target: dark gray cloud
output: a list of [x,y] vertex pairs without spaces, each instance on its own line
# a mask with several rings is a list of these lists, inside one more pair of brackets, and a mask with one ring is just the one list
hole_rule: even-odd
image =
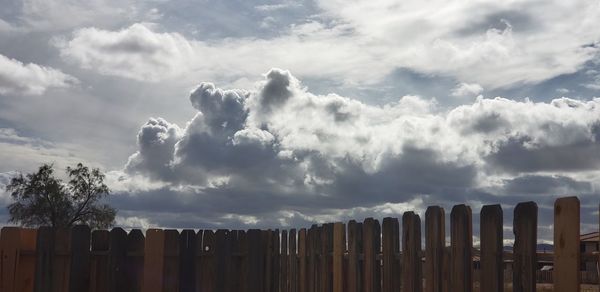
[[519,173],[520,172],[559,171],[594,170],[600,168],[600,156],[596,155],[600,152],[600,143],[593,141],[563,145],[535,147],[526,145],[532,140],[528,137],[519,137],[510,139],[497,145],[497,151],[489,155],[485,159],[490,165],[506,171]]
[[[597,101],[586,102],[560,98],[549,103],[520,102],[504,99],[479,99],[470,105],[460,106],[448,112],[437,111],[431,102],[415,97],[406,97],[394,104],[373,106],[335,95],[313,95],[286,70],[272,69],[254,91],[223,90],[205,82],[190,94],[190,102],[198,112],[184,130],[162,119],[151,119],[138,133],[138,152],[131,157],[112,201],[133,219],[146,218],[155,224],[174,227],[208,227],[231,226],[235,228],[293,226],[306,226],[318,222],[369,217],[398,216],[404,211],[413,209],[422,212],[427,205],[442,205],[449,212],[453,204],[470,203],[476,216],[481,204],[501,203],[505,208],[505,221],[510,223],[512,209],[517,203],[534,199],[539,203],[543,238],[551,235],[542,227],[551,223],[553,200],[559,196],[578,195],[587,203],[598,194],[593,180],[595,160],[589,156],[596,150]],[[138,175],[151,178],[150,182],[135,182]],[[591,220],[591,215],[586,213],[585,220]],[[152,180],[161,182],[152,187]]]

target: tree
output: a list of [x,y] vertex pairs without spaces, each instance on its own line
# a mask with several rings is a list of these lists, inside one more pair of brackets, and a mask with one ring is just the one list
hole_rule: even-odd
[[8,221],[29,227],[45,226],[60,227],[70,227],[77,224],[86,224],[93,228],[108,228],[113,225],[116,213],[115,209],[106,204],[100,204],[100,200],[109,194],[109,189],[104,183],[105,176],[98,168],[90,169],[79,162],[74,168],[68,166],[66,170],[68,178],[67,183],[54,177],[53,164],[44,164],[35,172],[24,175],[20,174],[12,178],[6,187],[6,191],[10,193],[15,202],[8,206],[10,217]]

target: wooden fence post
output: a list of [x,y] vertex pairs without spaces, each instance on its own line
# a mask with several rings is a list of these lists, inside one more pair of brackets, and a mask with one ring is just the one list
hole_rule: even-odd
[[200,270],[201,275],[200,280],[200,292],[210,292],[215,291],[216,268],[216,260],[215,247],[216,243],[215,234],[212,230],[203,230],[202,249],[202,256]]
[[296,229],[291,229],[289,233],[289,259],[288,257],[289,265],[288,271],[289,275],[289,292],[298,292],[298,288],[299,284],[298,279],[298,261],[297,254]]
[[81,292],[89,290],[91,256],[90,253],[90,240],[91,232],[89,227],[85,225],[78,225],[73,227],[71,233],[71,259],[70,268],[69,291],[72,292]]
[[307,252],[306,247],[307,249],[306,242],[307,242],[306,237],[306,228],[301,228],[298,234],[298,246],[299,268],[299,292],[308,292],[307,277]]
[[121,228],[113,228],[110,232],[108,263],[108,291],[123,292],[130,292],[124,288],[126,288],[126,282],[131,281],[131,279],[126,278],[125,268],[127,257],[127,233]]
[[425,218],[426,257],[425,266],[425,292],[443,292],[443,265],[445,242],[445,216],[443,208],[437,206],[427,207]]
[[348,292],[357,292],[361,291],[360,287],[362,287],[362,277],[361,268],[360,255],[362,251],[362,223],[358,223],[354,220],[348,221],[348,256],[347,289]]
[[380,267],[378,259],[377,261],[377,256],[380,252],[380,229],[379,222],[371,217],[364,220],[363,227],[363,247],[364,261],[363,266],[364,292],[380,292],[381,285],[380,284]]
[[472,272],[473,268],[472,259],[472,215],[470,207],[463,205],[457,205],[452,208],[451,215],[451,258],[452,264],[450,265],[451,271],[451,291],[456,292],[469,292],[473,291]]
[[144,279],[143,284],[143,292],[162,292],[163,286],[163,275],[164,271],[165,235],[164,231],[159,229],[148,229],[146,233],[145,246],[144,271],[143,276]]
[[130,292],[141,292],[142,288],[144,259],[144,253],[145,239],[143,233],[138,229],[132,229],[127,236],[127,255],[125,276],[127,280],[124,290]]
[[55,233],[53,228],[49,227],[40,227],[38,230],[37,237],[35,274],[34,289],[35,292],[48,292],[52,291],[53,284],[52,283],[53,276],[52,265],[53,261],[54,241]]
[[220,229],[216,231],[215,258],[216,256],[216,291],[225,291],[228,279],[227,278],[227,274],[229,267],[229,263],[231,255],[231,247],[230,234],[229,230]]
[[287,230],[281,230],[281,245],[280,262],[278,266],[280,273],[280,285],[279,292],[288,292],[287,287],[288,289],[288,264],[287,266],[288,258],[288,234]]
[[554,279],[554,291],[578,291],[580,283],[580,210],[580,203],[578,197],[568,197],[566,198],[560,198],[555,201],[554,208],[554,272],[556,276]]
[[263,278],[264,274],[263,266],[264,262],[264,256],[262,248],[261,237],[261,231],[256,229],[252,229],[247,231],[248,256],[247,254],[248,262],[247,260],[248,268],[247,272],[248,276],[247,283],[249,292],[262,292],[264,288]]
[[399,223],[397,218],[387,217],[383,219],[382,226],[382,251],[383,255],[382,276],[383,279],[382,292],[390,292],[399,291],[400,287],[400,274],[398,262],[396,258],[400,251],[399,240],[400,242],[399,227]]
[[345,225],[339,222],[334,224],[333,237],[333,292],[344,292],[344,254],[346,250],[345,229]]
[[481,291],[492,292],[500,292],[504,291],[503,243],[503,213],[500,205],[486,205],[481,209],[480,218],[480,228],[481,254],[480,258],[481,268],[480,287]]
[[173,228],[168,230],[164,230],[164,257],[163,280],[163,292],[179,292],[179,282],[178,284],[179,276],[179,232]]
[[332,268],[331,270],[332,263],[333,241],[333,223],[322,224],[321,241],[321,292],[328,292],[332,291]]
[[403,225],[402,230],[402,262],[403,278],[402,283],[404,292],[422,292],[422,273],[421,250],[421,228],[420,219],[418,215],[411,211],[403,213],[402,221]]
[[536,253],[537,245],[537,224],[538,208],[536,203],[532,202],[518,203],[514,210],[513,227],[513,231],[515,236],[515,240],[513,250],[514,256],[513,279],[513,292],[536,292],[536,271],[537,257]]
[[90,292],[103,292],[108,290],[108,277],[109,273],[108,268],[108,255],[110,243],[110,233],[106,230],[95,230],[92,232],[91,249],[92,253],[90,273]]
[[196,271],[196,240],[197,238],[194,230],[186,229],[181,232],[179,239],[179,250],[180,254],[179,265],[179,286],[181,292],[195,292],[196,288],[196,283],[195,279]]
[[0,235],[0,291],[12,292],[16,290],[17,282],[19,256],[20,236],[20,228],[16,227],[2,227]]
[[[16,291],[23,292],[33,292],[35,276],[36,253],[37,229],[30,229],[22,228],[20,234],[20,249],[21,255],[19,261],[19,267],[17,279]],[[88,253],[89,251],[89,233],[88,235]]]
[[274,292],[279,291],[277,287],[273,285],[273,273],[279,265],[279,263],[273,261],[275,253],[274,249],[273,238],[273,231],[269,229],[270,230],[261,230],[261,240],[262,244],[261,247],[265,253],[265,259],[264,288],[264,292]]
[[281,282],[280,276],[281,270],[278,268],[280,264],[280,260],[282,255],[281,246],[281,238],[279,229],[275,229],[272,233],[272,240],[271,238],[272,243],[273,253],[271,263],[272,267],[274,267],[274,272],[272,278],[271,288],[273,292],[277,292],[280,285],[280,280]]

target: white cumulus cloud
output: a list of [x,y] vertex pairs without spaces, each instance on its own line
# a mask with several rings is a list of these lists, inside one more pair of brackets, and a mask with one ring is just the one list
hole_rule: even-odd
[[42,94],[49,88],[62,88],[71,86],[78,82],[76,78],[64,73],[59,70],[49,67],[42,66],[34,63],[29,63],[25,64],[19,61],[0,54],[0,94],[19,94],[38,95]]

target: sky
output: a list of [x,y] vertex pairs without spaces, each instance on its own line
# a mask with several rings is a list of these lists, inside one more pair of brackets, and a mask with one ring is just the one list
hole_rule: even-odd
[[[87,0],[0,0],[0,189],[15,173],[35,171],[41,163],[53,163],[59,171],[78,162],[101,169],[112,192],[108,202],[118,209],[117,225],[125,227],[206,228],[287,228],[352,219],[398,217],[412,209],[423,216],[427,206],[441,205],[448,215],[454,204],[469,204],[473,211],[476,231],[482,205],[502,204],[507,238],[512,236],[512,212],[516,203],[534,200],[539,206],[539,238],[552,239],[553,203],[557,197],[577,195],[581,201],[582,233],[597,228],[600,191],[600,1],[457,1],[323,0],[319,1],[197,0]],[[0,222],[6,222],[10,194],[0,190]]]

